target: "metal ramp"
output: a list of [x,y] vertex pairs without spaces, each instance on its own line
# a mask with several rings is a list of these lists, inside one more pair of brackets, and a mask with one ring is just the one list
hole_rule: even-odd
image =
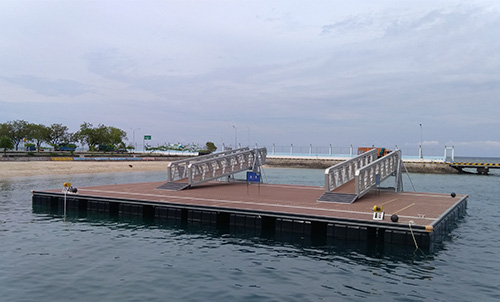
[[[392,152],[387,155],[377,159],[377,150],[373,149],[351,159],[333,166],[325,170],[325,193],[317,201],[327,201],[334,202],[351,203],[360,198],[378,185],[390,176],[395,176],[396,180],[395,188],[396,192],[402,191],[401,162],[401,152],[399,149]],[[351,184],[354,179],[354,186]],[[349,182],[351,186],[347,186]]]
[[319,201],[333,202],[340,203],[345,203],[349,204],[354,202],[357,198],[356,194],[342,193],[325,192],[318,200]]
[[157,188],[161,189],[180,190],[194,186],[201,183],[233,175],[239,172],[251,170],[256,171],[265,163],[267,152],[267,148],[259,148],[251,149],[246,147],[233,150],[211,154],[173,162],[169,163],[167,170],[167,178],[168,182]]
[[159,189],[169,190],[176,191],[183,190],[189,187],[190,186],[188,183],[184,182],[168,182],[156,188]]

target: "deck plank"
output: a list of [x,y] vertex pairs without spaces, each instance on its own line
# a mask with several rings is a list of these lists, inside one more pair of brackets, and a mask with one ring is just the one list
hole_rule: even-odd
[[[317,201],[324,192],[324,187],[272,184],[255,184],[219,182],[211,182],[181,191],[176,191],[157,189],[165,182],[149,182],[143,183],[108,185],[78,188],[78,194],[103,198],[132,200],[137,201],[167,203],[177,205],[187,205],[230,210],[277,213],[295,215],[304,215],[330,219],[347,219],[361,221],[373,222],[373,205],[382,206],[386,214],[385,223],[391,222],[389,216],[395,213],[399,216],[399,221],[393,224],[407,225],[412,221],[418,226],[424,227],[431,224],[463,198],[468,195],[458,195],[453,198],[450,194],[434,193],[420,193],[406,192],[398,193],[387,190],[373,190],[358,200],[351,204]],[[46,192],[60,192],[60,190],[47,190]]]

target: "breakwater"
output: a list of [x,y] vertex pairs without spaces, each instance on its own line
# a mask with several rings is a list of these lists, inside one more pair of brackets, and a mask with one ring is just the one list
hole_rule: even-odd
[[[105,161],[173,161],[190,157],[188,156],[155,156],[119,157],[107,156],[95,157],[48,156],[44,157],[39,156],[29,157],[20,156],[18,157],[0,157],[0,161],[16,161],[18,162],[25,161]],[[266,166],[273,167],[300,168],[325,169],[346,160],[348,158],[316,157],[300,157],[268,155],[266,161]],[[448,164],[442,161],[418,160],[403,160],[404,164],[408,172],[417,173],[427,173],[450,174],[456,174],[461,172]]]
[[[266,161],[266,165],[272,167],[306,168],[319,169],[325,169],[339,163],[340,163],[346,160],[342,158],[334,158],[320,157],[316,158],[312,157],[296,157],[272,156],[273,155],[267,157]],[[448,164],[441,161],[415,160],[403,160],[404,165],[409,172],[416,173],[428,173],[451,174],[456,174],[460,172]]]

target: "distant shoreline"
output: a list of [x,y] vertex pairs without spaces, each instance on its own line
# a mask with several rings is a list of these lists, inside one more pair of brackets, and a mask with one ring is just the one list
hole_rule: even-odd
[[168,161],[108,161],[21,161],[0,161],[0,179],[16,177],[52,175],[90,174],[95,173],[132,172],[147,171],[167,171]]
[[[22,158],[0,158],[0,178],[61,174],[62,175],[77,174],[100,173],[127,172],[150,171],[166,171],[170,161],[181,159],[178,157],[165,157],[133,158],[105,158],[95,159],[89,158],[85,160],[75,160],[71,157],[48,158],[32,157],[24,157]],[[267,158],[265,167],[299,168],[325,169],[343,161],[339,159],[291,158]],[[405,166],[408,172],[419,173],[456,174],[460,172],[443,162],[414,162],[405,162]]]

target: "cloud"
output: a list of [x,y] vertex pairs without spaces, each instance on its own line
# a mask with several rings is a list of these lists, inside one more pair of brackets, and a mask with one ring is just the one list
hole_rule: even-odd
[[105,50],[95,51],[87,53],[83,56],[87,63],[87,67],[89,71],[106,78],[121,81],[129,81],[134,71],[138,67],[138,63],[131,57],[125,55],[117,49],[107,49]]
[[441,144],[437,141],[423,141],[423,145],[426,146],[438,146]]
[[447,142],[448,147],[449,146],[462,147],[481,147],[496,148],[500,148],[500,141],[487,140],[485,141],[451,141]]
[[[15,105],[27,107],[22,113],[38,118],[41,109],[48,120],[61,115],[61,109],[47,105],[65,102],[84,104],[73,117],[78,124],[92,117],[97,125],[102,118],[124,128],[141,128],[164,140],[219,138],[232,137],[233,129],[225,124],[234,124],[242,129],[249,125],[254,140],[290,144],[320,144],[328,139],[338,144],[418,145],[420,141],[419,123],[425,124],[425,144],[434,146],[451,141],[495,141],[497,137],[500,87],[500,10],[493,3],[452,1],[445,4],[432,1],[417,2],[339,3],[276,3],[271,7],[266,1],[238,4],[217,1],[209,3],[174,2],[122,3],[118,8],[114,2],[107,2],[97,10],[91,4],[38,6],[35,20],[28,18],[31,11],[12,9],[0,13],[0,25],[7,30],[0,49],[0,86],[3,101],[13,102],[2,114],[10,119],[20,111]],[[44,104],[31,111],[25,102]]]
[[76,97],[91,92],[94,87],[73,80],[61,79],[54,80],[37,77],[36,76],[24,75],[26,76],[8,77],[0,77],[0,79],[12,84],[34,91],[39,94],[46,96],[71,97]]
[[372,27],[372,30],[374,25],[379,24],[369,15],[358,15],[356,16],[351,16],[331,24],[326,24],[321,27],[321,35],[329,35],[333,34],[337,35],[352,34],[356,32],[359,33],[365,31],[367,28]]

